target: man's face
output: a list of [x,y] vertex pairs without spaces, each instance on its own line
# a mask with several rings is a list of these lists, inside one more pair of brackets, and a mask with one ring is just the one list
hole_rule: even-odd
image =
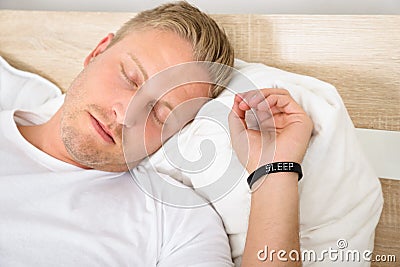
[[[193,53],[190,44],[174,33],[156,30],[134,31],[110,47],[107,47],[113,36],[109,34],[85,60],[85,68],[73,82],[67,93],[63,107],[63,113],[61,123],[61,133],[63,142],[70,156],[81,165],[91,168],[107,171],[127,171],[127,164],[124,156],[123,143],[125,151],[127,146],[131,146],[129,153],[133,155],[129,161],[129,168],[137,165],[141,160],[161,147],[163,141],[168,138],[188,121],[193,118],[198,110],[206,101],[210,85],[203,83],[196,83],[180,86],[163,94],[160,83],[150,89],[142,86],[151,77],[163,70],[181,63],[193,61]],[[185,114],[184,118],[180,118],[180,125],[176,122],[174,126],[169,122],[174,113]],[[159,96],[153,93],[160,89]],[[134,101],[129,105],[133,96]],[[124,142],[122,137],[124,131]]]

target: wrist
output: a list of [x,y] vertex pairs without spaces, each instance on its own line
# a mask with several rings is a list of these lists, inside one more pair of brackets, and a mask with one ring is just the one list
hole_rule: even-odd
[[288,155],[278,154],[274,155],[273,160],[273,162],[295,162],[299,164],[301,164],[303,160],[304,155],[295,155],[295,153],[291,154],[293,155]]
[[302,163],[302,157],[284,156],[277,156],[272,159],[273,160],[265,161],[261,161],[257,164],[248,164],[246,167],[246,169],[250,175],[252,173],[261,167],[275,162],[292,162],[297,163],[301,165]]
[[[286,185],[286,187],[298,186],[298,174],[293,172],[283,172],[279,173],[271,173],[262,177],[253,184],[250,189],[253,194],[261,189],[262,189],[266,187],[271,187],[276,188],[276,186],[284,184]],[[263,192],[262,190],[260,191]]]
[[302,169],[300,164],[295,162],[290,162],[284,161],[286,162],[275,162],[264,165],[258,168],[250,174],[247,180],[248,183],[250,188],[252,189],[252,188],[256,182],[260,180],[261,178],[264,179],[266,175],[272,174],[275,173],[297,173],[298,180],[299,182],[303,175],[302,170]]

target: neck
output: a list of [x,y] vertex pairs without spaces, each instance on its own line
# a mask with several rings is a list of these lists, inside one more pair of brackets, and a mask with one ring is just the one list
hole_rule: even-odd
[[75,161],[69,154],[66,149],[61,137],[61,124],[62,106],[54,115],[50,120],[45,123],[40,125],[28,126],[17,126],[20,132],[25,139],[37,148],[51,156],[55,158],[70,164],[83,168],[88,169],[84,166]]

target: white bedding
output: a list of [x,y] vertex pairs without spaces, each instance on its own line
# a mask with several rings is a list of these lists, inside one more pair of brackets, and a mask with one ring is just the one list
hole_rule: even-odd
[[[337,239],[346,239],[349,249],[357,249],[361,251],[373,249],[374,231],[381,212],[383,201],[379,180],[367,162],[359,146],[353,126],[342,101],[335,88],[331,85],[310,77],[303,76],[258,64],[251,64],[236,60],[235,67],[255,84],[253,88],[243,87],[242,75],[235,76],[228,87],[243,91],[255,88],[272,87],[287,88],[293,97],[313,119],[315,127],[308,151],[303,162],[304,176],[299,185],[300,203],[300,232],[302,249],[314,249],[317,253],[330,248],[337,249]],[[226,126],[226,117],[233,100],[231,92],[226,91],[221,96],[204,106],[195,120],[179,136],[168,141],[165,150],[160,150],[142,165],[154,167],[158,172],[165,173],[178,180],[193,187],[198,193],[212,201],[215,208],[222,218],[230,238],[233,258],[239,263],[244,246],[251,197],[245,180],[248,176],[232,151]],[[34,110],[41,116],[48,118],[62,103],[63,97],[54,85],[36,75],[12,69],[0,56],[0,109],[18,108]],[[203,154],[209,150],[205,150],[211,143],[215,145],[215,156],[208,166],[200,173],[181,171],[174,163],[202,158],[200,144],[203,144]],[[174,143],[178,144],[179,152],[183,157],[172,163],[165,158],[165,151],[174,150]],[[227,187],[216,184],[229,166],[229,174],[233,182]],[[343,262],[327,262],[323,263],[319,262],[316,266],[342,266]],[[352,263],[352,266],[369,266],[368,262]],[[313,266],[312,261],[303,266]]]

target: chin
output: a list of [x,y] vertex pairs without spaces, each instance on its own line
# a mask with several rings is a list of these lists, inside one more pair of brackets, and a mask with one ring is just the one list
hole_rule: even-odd
[[[81,165],[85,166],[84,168],[86,169],[90,169],[108,172],[125,172],[129,170],[130,168],[126,163],[122,164],[111,164],[107,165],[97,164],[90,164],[78,163]],[[132,166],[132,168],[133,168],[137,166],[137,163],[136,165]]]
[[138,161],[127,163],[125,162],[117,164],[89,164],[92,166],[88,166],[92,169],[109,172],[125,172],[136,167],[140,164],[141,160],[139,161]]

